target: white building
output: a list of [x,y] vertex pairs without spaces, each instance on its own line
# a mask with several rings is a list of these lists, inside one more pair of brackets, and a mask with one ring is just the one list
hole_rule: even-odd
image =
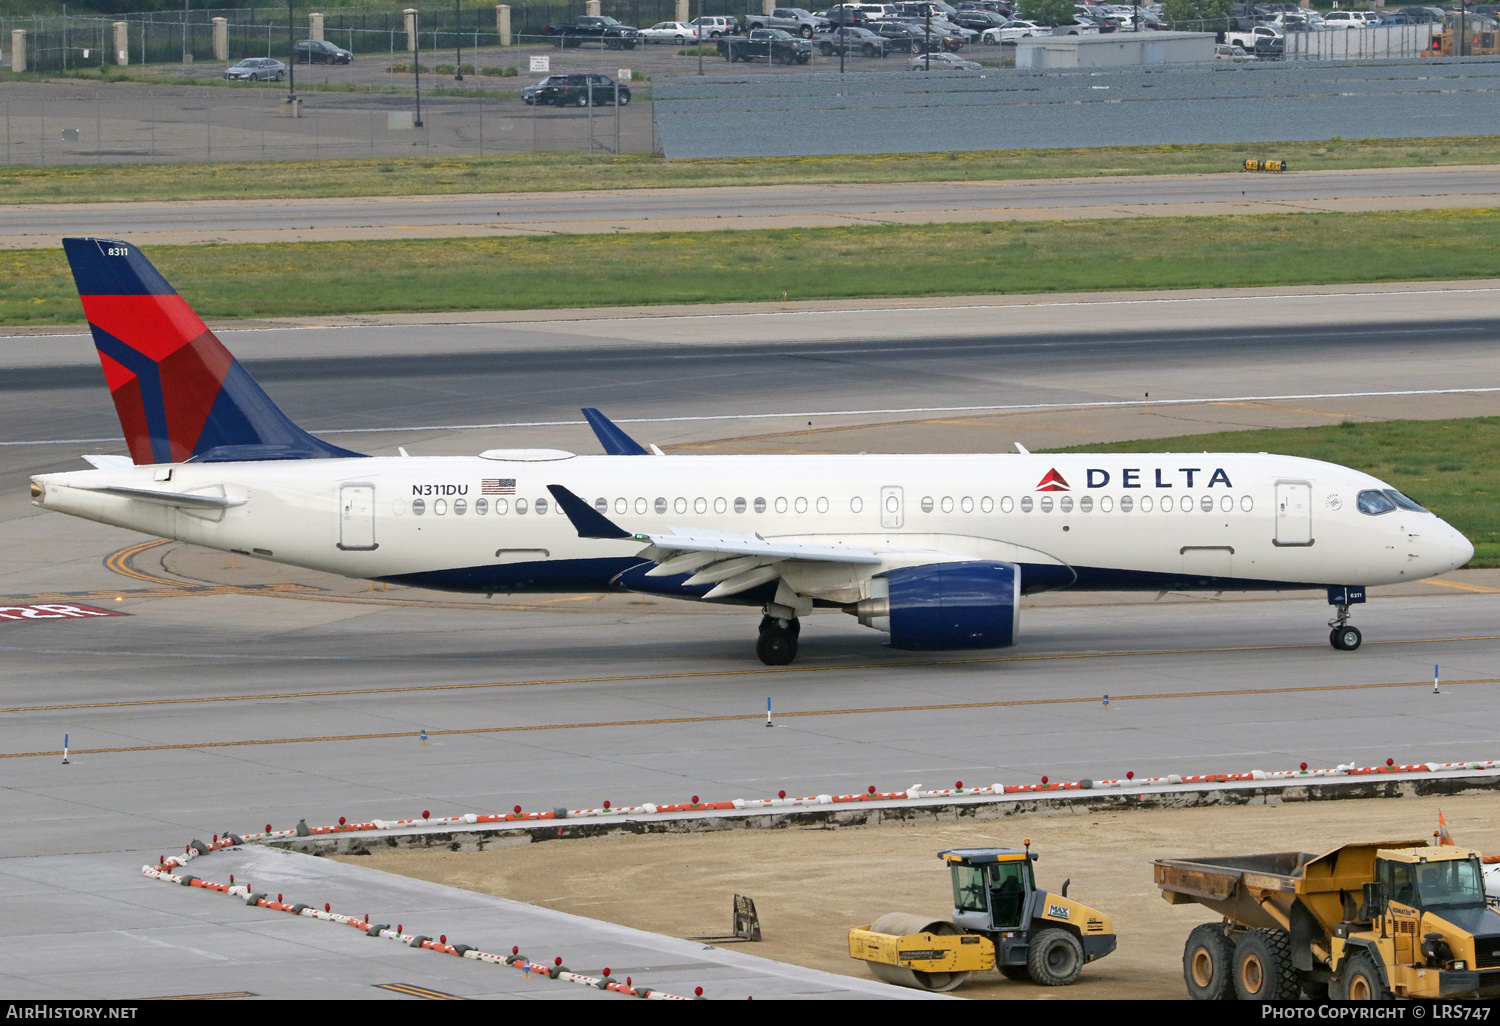
[[1214,61],[1215,36],[1211,33],[1160,31],[1147,31],[1065,36],[1043,36],[1020,39],[1017,44],[1016,67],[1023,70],[1039,70],[1086,67],[1156,65]]

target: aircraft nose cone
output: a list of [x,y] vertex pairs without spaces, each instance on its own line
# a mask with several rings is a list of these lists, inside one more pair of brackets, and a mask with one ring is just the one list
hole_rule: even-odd
[[1474,545],[1463,535],[1455,529],[1451,529],[1451,559],[1453,568],[1457,569],[1468,563],[1475,553]]

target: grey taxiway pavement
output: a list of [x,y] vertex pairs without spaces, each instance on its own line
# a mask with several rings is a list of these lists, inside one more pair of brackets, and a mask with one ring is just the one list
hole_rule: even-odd
[[[220,896],[136,880],[143,854],[174,852],[191,837],[261,826],[509,809],[806,793],[1110,776],[1492,757],[1499,739],[1491,710],[1500,667],[1500,590],[1487,577],[1407,587],[1356,611],[1367,642],[1354,654],[1328,647],[1322,596],[1265,594],[1248,601],[1036,602],[1023,611],[1020,645],[1007,651],[924,656],[894,652],[842,613],[809,617],[794,667],[767,669],[753,659],[755,613],[620,597],[541,596],[521,607],[475,597],[361,592],[337,581],[287,573],[309,591],[275,593],[240,587],[223,557],[160,549],[135,564],[150,580],[113,573],[102,561],[140,536],[35,510],[24,496],[28,474],[81,467],[79,452],[121,451],[116,423],[86,338],[63,333],[0,340],[0,440],[0,469],[0,592],[13,602],[65,594],[130,616],[0,623],[0,894],[23,895],[37,913],[7,932],[12,949],[74,951],[128,969],[120,935],[149,912],[155,940],[207,952],[203,975],[172,972],[152,993],[258,988],[269,964],[288,993],[314,994],[324,978],[361,993],[396,972],[359,937],[314,966],[244,935],[280,931],[276,944],[344,944],[306,938],[327,923],[245,924],[247,910]],[[851,411],[830,419],[849,428],[911,416],[897,442],[940,407],[1134,401],[1144,389],[1168,399],[1365,392],[1369,410],[1486,402],[1500,386],[1500,319],[1487,316],[1493,293],[1464,289],[1368,290],[1101,306],[1082,299],[1009,308],[933,304],[870,318],[830,309],[700,317],[600,315],[456,325],[277,326],[221,333],[293,418],[366,451],[472,452],[494,445],[551,444],[596,452],[575,411],[582,404],[652,423],[635,433],[663,443],[706,443],[811,409]],[[481,929],[488,900],[454,891],[418,894],[392,884],[379,906]],[[467,975],[426,953],[398,951],[407,982],[468,994],[492,993],[496,977]],[[67,940],[69,918],[45,916],[115,887],[136,896],[112,906],[104,930]],[[80,981],[35,967],[14,975],[21,993],[118,993],[124,975]],[[322,863],[282,861],[307,890],[345,894],[356,884]],[[573,937],[602,965],[619,937],[535,920],[536,936]],[[692,970],[727,993],[748,986],[714,952],[699,953],[719,967]],[[756,986],[787,994],[826,986],[759,968]],[[629,943],[658,947],[637,964],[683,964],[686,954],[641,934]],[[1346,401],[1297,400],[1280,408],[1335,418]],[[1221,421],[1246,416],[1265,403],[1213,403]],[[998,328],[1013,316],[1040,329],[1025,337]],[[1164,412],[1171,432],[1193,425]],[[1432,695],[1433,663],[1447,683]],[[778,726],[763,726],[769,696]],[[64,732],[75,754],[61,765]]]
[[1480,166],[1297,172],[1282,175],[1204,174],[1002,181],[875,184],[784,185],[735,188],[686,188],[432,196],[78,204],[29,204],[0,207],[0,248],[46,247],[67,235],[120,236],[142,244],[287,241],[679,230],[1070,218],[1485,207],[1500,203],[1500,167]]

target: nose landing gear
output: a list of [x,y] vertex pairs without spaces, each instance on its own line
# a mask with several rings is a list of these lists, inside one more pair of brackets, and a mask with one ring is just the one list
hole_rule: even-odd
[[1343,651],[1353,651],[1360,647],[1362,640],[1361,631],[1349,623],[1349,610],[1351,605],[1364,603],[1365,599],[1365,591],[1364,587],[1341,586],[1328,588],[1328,603],[1336,607],[1336,614],[1328,623],[1330,630],[1329,642],[1335,649]]
[[1330,621],[1332,628],[1330,632],[1330,644],[1336,649],[1344,651],[1352,651],[1360,647],[1362,640],[1362,635],[1359,629],[1349,624],[1338,625],[1338,619]]
[[790,664],[796,657],[800,632],[800,621],[796,617],[782,618],[764,615],[761,622],[756,649],[757,655],[764,664],[774,666]]

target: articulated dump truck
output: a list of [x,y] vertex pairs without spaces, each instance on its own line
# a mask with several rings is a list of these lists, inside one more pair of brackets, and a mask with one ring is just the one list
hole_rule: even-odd
[[1299,997],[1349,999],[1500,997],[1500,913],[1486,904],[1479,852],[1450,846],[1431,846],[1424,840],[1347,844],[1320,855],[1292,852],[1226,857],[1166,859],[1154,862],[1155,880],[1169,904],[1202,904],[1224,918],[1194,928],[1185,947],[1182,966],[1189,995],[1197,999],[1285,1000]]

